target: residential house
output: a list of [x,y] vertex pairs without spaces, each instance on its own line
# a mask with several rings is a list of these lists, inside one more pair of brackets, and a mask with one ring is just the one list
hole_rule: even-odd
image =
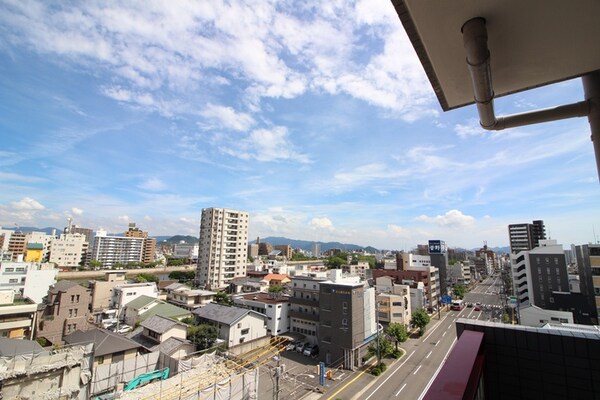
[[256,311],[267,316],[267,334],[274,336],[280,335],[290,330],[289,311],[291,307],[289,296],[282,295],[281,293],[271,293],[258,292],[247,294],[233,296],[233,304]]
[[255,311],[243,308],[231,306],[227,306],[215,303],[211,303],[193,311],[198,323],[204,323],[214,325],[218,330],[219,339],[224,340],[227,345],[231,347],[241,343],[262,337],[267,336],[266,323],[266,316]]
[[174,305],[162,300],[148,296],[142,295],[128,303],[121,309],[121,318],[123,322],[131,326],[134,326],[136,322],[141,322],[154,315],[160,315],[164,317],[180,320],[184,318],[192,317],[191,311]]
[[105,280],[89,280],[89,286],[91,290],[91,310],[95,315],[110,307],[112,298],[112,289],[117,286],[127,284],[124,271],[109,271],[105,273]]
[[94,360],[93,364],[94,368],[103,364],[114,364],[118,362],[134,358],[139,354],[146,352],[140,344],[124,336],[103,329],[96,328],[86,331],[77,330],[64,337],[64,342],[70,345],[94,343]]
[[118,285],[112,288],[111,303],[112,308],[120,310],[127,304],[133,300],[143,295],[155,298],[158,298],[159,294],[156,283],[152,282],[143,282],[141,283],[127,283]]
[[201,307],[213,301],[216,292],[198,289],[194,289],[182,284],[176,283],[166,287],[167,295],[167,301],[170,303],[182,308],[192,311],[197,308]]
[[187,331],[187,325],[176,320],[158,315],[155,315],[145,320],[136,330],[127,335],[127,337],[140,344],[150,352],[158,351],[171,357],[177,359],[183,359],[195,351],[195,347],[190,341],[186,339]]
[[89,327],[88,317],[92,291],[72,281],[63,280],[58,282],[49,289],[46,304],[42,307],[38,313],[38,328],[37,337],[44,337],[53,344],[63,344],[63,336],[78,330],[86,331]]

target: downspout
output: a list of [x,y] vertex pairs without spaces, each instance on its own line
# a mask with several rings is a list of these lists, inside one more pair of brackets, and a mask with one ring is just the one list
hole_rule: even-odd
[[474,97],[480,119],[480,126],[487,130],[501,130],[509,128],[576,117],[583,117],[587,116],[590,124],[596,159],[598,174],[600,178],[600,70],[588,74],[582,77],[586,100],[580,102],[543,109],[496,118],[493,103],[494,98],[490,62],[490,54],[487,44],[487,35],[486,22],[484,18],[478,17],[467,21],[461,28],[467,63],[472,82]]

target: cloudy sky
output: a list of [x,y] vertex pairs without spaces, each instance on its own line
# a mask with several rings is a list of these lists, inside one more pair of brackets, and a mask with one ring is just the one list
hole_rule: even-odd
[[[564,244],[588,242],[600,235],[600,192],[587,120],[583,118],[491,133],[479,129],[474,107],[443,113],[389,0],[324,2],[260,1],[252,3],[211,1],[167,2],[127,1],[127,5],[98,1],[70,2],[62,6],[39,1],[4,0],[0,5],[0,226],[64,226],[69,215],[79,226],[120,232],[132,221],[152,235],[198,234],[201,208],[224,207],[248,211],[251,216],[250,236],[284,236],[296,239],[345,242],[391,249],[408,249],[429,239],[443,239],[450,247],[506,246],[508,224],[544,219],[551,237]],[[581,82],[574,80],[497,100],[498,115],[582,100]]]

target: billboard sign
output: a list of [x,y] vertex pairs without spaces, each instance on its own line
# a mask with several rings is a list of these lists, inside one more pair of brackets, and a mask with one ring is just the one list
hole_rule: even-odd
[[428,244],[429,254],[439,254],[446,253],[447,250],[445,242],[440,240],[429,240],[429,246]]
[[510,296],[510,299],[509,306],[513,308],[516,308],[517,304],[517,297],[515,296]]

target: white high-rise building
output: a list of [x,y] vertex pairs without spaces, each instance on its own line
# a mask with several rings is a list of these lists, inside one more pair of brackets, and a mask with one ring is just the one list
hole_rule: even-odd
[[206,289],[213,290],[225,288],[233,278],[246,276],[249,217],[247,212],[218,208],[208,208],[202,210],[200,232],[198,261],[196,275],[196,284]]
[[88,248],[85,235],[79,233],[73,234],[66,233],[68,234],[61,234],[60,238],[52,240],[50,247],[50,253],[49,262],[54,263],[59,267],[74,268],[78,267],[85,258]]
[[127,264],[129,262],[142,262],[144,238],[138,237],[108,236],[106,231],[102,230],[97,230],[91,253],[91,260],[96,260],[101,262],[104,268],[111,269],[115,263]]

